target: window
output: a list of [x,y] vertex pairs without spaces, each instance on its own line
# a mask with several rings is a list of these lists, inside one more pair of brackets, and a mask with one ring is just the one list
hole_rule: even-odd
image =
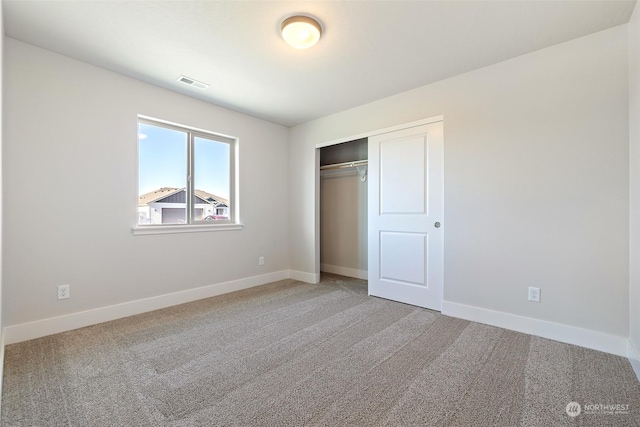
[[235,177],[235,153],[236,139],[229,137],[145,118],[138,118],[139,177],[138,190],[138,217],[137,224],[139,229],[145,226],[236,224],[236,211],[234,203]]

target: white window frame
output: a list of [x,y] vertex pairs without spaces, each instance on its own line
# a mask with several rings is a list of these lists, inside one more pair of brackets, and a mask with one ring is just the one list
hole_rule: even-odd
[[[141,123],[187,133],[187,165],[186,188],[186,214],[187,222],[183,224],[138,224],[137,215],[139,181],[136,187],[136,219],[132,228],[132,234],[137,235],[219,231],[236,230],[244,229],[239,219],[238,196],[238,146],[239,141],[237,137],[229,136],[146,116],[138,115],[136,125],[136,135]],[[213,140],[217,142],[230,144],[230,151],[229,167],[230,171],[229,190],[229,220],[218,220],[214,222],[203,220],[199,221],[193,220],[194,207],[193,203],[194,193],[193,171],[194,167],[194,142],[197,137]],[[139,172],[139,139],[135,138],[138,144],[137,168]]]

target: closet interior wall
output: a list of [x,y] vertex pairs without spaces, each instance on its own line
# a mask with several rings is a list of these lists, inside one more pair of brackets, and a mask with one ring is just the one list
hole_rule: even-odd
[[326,166],[358,161],[367,160],[367,138],[357,140],[326,147],[320,149],[320,253],[321,271],[365,279],[367,278],[367,181],[362,181],[362,176],[366,176],[367,166],[321,169]]

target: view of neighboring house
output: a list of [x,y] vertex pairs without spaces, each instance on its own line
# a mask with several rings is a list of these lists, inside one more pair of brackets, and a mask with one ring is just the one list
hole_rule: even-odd
[[[146,224],[150,225],[159,224],[177,224],[186,222],[186,188],[163,187],[157,190],[144,194],[139,197],[138,213],[138,224]],[[228,200],[201,190],[196,190],[194,196],[194,220],[224,220],[229,219],[229,202]]]

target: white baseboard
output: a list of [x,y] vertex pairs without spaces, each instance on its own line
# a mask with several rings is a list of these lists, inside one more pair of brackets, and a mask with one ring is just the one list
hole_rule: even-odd
[[320,275],[318,274],[304,272],[293,270],[289,270],[289,278],[296,280],[302,281],[308,283],[317,284],[320,280]]
[[590,330],[527,317],[447,301],[443,301],[442,314],[486,324],[571,344],[620,356],[627,357],[627,338]]
[[368,271],[339,266],[326,264],[321,264],[320,268],[321,272],[325,272],[335,274],[367,280],[368,276]]
[[640,381],[640,352],[637,347],[635,347],[633,343],[630,338],[627,343],[627,356],[639,381]]
[[3,331],[3,337],[7,344],[11,344],[71,330],[129,316],[223,294],[289,278],[292,276],[289,270],[280,271],[221,283],[143,299],[84,311],[51,318],[5,327]]

